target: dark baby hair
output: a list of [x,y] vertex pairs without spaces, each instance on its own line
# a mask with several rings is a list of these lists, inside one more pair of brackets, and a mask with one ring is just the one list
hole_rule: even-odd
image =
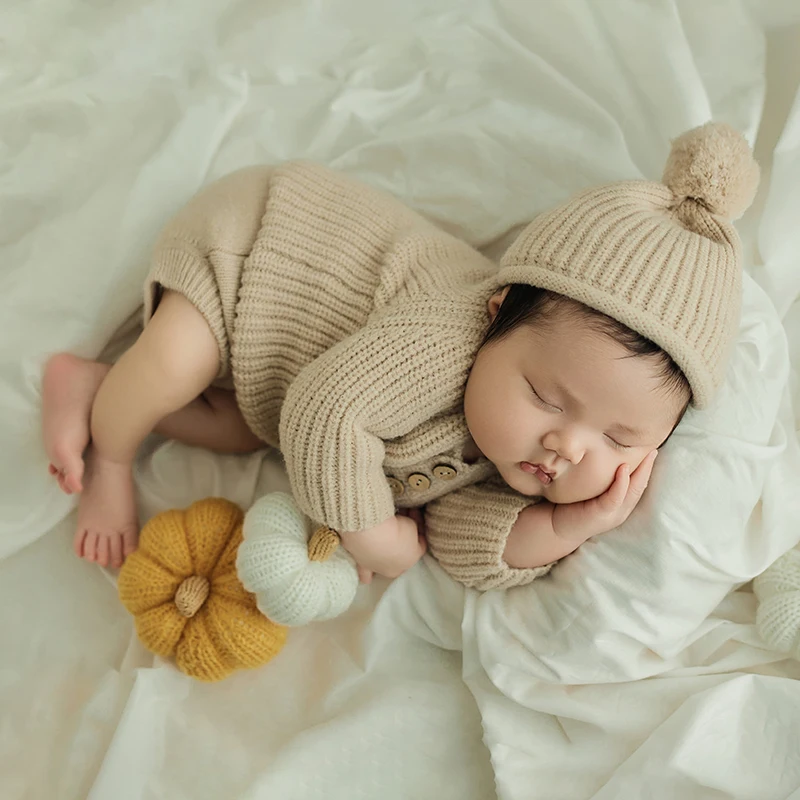
[[494,320],[487,331],[481,346],[500,340],[522,325],[543,324],[550,313],[557,310],[572,314],[587,322],[594,330],[607,336],[624,347],[632,357],[643,357],[652,359],[657,365],[665,388],[669,393],[682,394],[691,398],[691,388],[684,374],[669,354],[652,341],[605,314],[576,301],[550,291],[525,284],[512,284]]

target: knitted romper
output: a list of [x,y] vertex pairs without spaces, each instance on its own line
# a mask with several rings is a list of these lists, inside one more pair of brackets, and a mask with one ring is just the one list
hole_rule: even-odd
[[218,382],[234,390],[246,423],[259,438],[282,451],[296,502],[313,521],[343,531],[362,530],[381,523],[401,508],[425,505],[429,548],[447,572],[466,585],[484,589],[524,585],[550,569],[512,569],[501,559],[507,537],[519,513],[536,499],[519,495],[504,484],[492,464],[483,458],[468,464],[463,452],[470,439],[462,412],[466,379],[488,324],[487,300],[499,287],[496,266],[471,247],[444,232],[391,197],[320,166],[297,162],[276,167],[253,167],[236,172],[201,190],[169,223],[158,240],[145,289],[145,322],[150,318],[164,289],[180,292],[201,312],[216,337],[220,354]]

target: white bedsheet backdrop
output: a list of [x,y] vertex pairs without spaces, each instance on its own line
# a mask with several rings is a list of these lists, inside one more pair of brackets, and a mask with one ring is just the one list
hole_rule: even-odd
[[[800,798],[800,666],[764,649],[754,633],[754,598],[745,586],[714,607],[747,566],[791,544],[798,509],[786,499],[800,479],[795,417],[800,359],[800,109],[796,26],[766,35],[748,5],[737,0],[608,0],[409,0],[405,2],[249,0],[151,0],[147,1],[4,3],[0,16],[0,493],[0,799],[193,798],[491,798]],[[70,556],[73,501],[57,493],[49,479],[38,433],[39,375],[45,354],[63,348],[94,356],[137,305],[149,249],[163,219],[202,183],[246,163],[301,157],[323,160],[386,188],[478,245],[499,253],[509,229],[589,183],[659,174],[669,137],[713,115],[745,130],[771,169],[756,207],[745,221],[751,274],[765,291],[749,287],[753,339],[768,347],[768,295],[783,321],[794,365],[777,419],[786,441],[747,531],[748,552],[734,549],[719,570],[719,599],[705,592],[692,624],[666,635],[629,627],[642,615],[638,607],[611,633],[574,625],[556,638],[547,594],[483,595],[462,591],[430,559],[401,580],[364,589],[351,613],[333,622],[293,632],[286,650],[269,666],[210,687],[192,682],[138,646],[109,575]],[[225,458],[153,441],[138,464],[143,516],[215,493],[247,505],[259,492],[287,486],[276,458]],[[754,3],[772,25],[796,24],[790,3]]]

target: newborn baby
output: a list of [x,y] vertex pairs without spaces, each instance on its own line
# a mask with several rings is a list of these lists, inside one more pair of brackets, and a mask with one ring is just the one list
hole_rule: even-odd
[[366,581],[374,571],[392,578],[417,562],[427,545],[452,577],[482,589],[520,585],[534,579],[588,538],[620,525],[642,497],[657,453],[690,402],[703,408],[720,385],[737,328],[741,288],[739,239],[729,220],[748,207],[759,173],[743,138],[727,126],[708,124],[676,140],[662,182],[629,181],[587,191],[530,223],[497,266],[390,197],[322,167],[301,163],[243,169],[205,188],[169,223],[157,244],[145,291],[145,330],[113,368],[64,354],[51,358],[44,375],[44,434],[52,471],[65,491],[81,493],[74,549],[86,559],[116,566],[137,544],[132,463],[141,440],[151,431],[223,452],[244,452],[272,444],[283,452],[295,500],[311,519],[338,532]]

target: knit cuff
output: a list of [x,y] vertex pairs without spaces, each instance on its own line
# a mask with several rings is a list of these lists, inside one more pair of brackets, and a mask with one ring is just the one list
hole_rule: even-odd
[[149,321],[156,309],[162,290],[176,291],[187,298],[206,320],[218,344],[220,359],[218,378],[226,377],[229,369],[230,347],[224,320],[223,306],[213,268],[200,252],[193,249],[190,244],[176,240],[156,247],[150,272],[146,278],[144,290],[144,324]]
[[[394,498],[384,471],[387,441],[400,439],[435,418],[440,427],[430,426],[432,431],[442,430],[440,419],[463,400],[463,388],[481,333],[475,322],[476,305],[432,296],[408,299],[374,315],[367,325],[321,354],[301,370],[287,390],[280,414],[279,441],[294,496],[302,510],[312,519],[341,532],[359,531],[381,524],[395,514]],[[248,419],[240,396],[240,408]],[[242,335],[237,319],[237,337]],[[235,352],[234,373],[239,356]]]
[[504,589],[527,584],[549,572],[553,565],[526,569],[511,568],[503,559],[507,538],[520,513],[536,500],[520,495],[507,488],[486,484],[478,484],[452,493],[426,505],[426,534],[430,550],[445,570],[455,579],[469,587],[481,590]]

